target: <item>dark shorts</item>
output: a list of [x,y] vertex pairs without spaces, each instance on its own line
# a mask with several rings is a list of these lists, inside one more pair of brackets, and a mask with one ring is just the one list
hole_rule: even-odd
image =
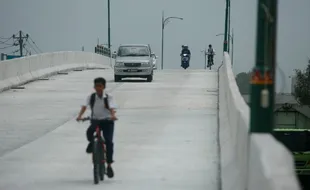
[[95,131],[97,125],[99,125],[102,131],[106,146],[107,156],[107,163],[113,163],[114,144],[113,142],[114,130],[114,121],[102,121],[98,120],[100,121],[92,121],[90,126],[89,127],[86,132],[87,140],[90,142],[94,141],[93,140],[93,135]]

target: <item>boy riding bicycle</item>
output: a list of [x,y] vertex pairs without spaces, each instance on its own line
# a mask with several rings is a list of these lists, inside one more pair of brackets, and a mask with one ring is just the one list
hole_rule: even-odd
[[[91,124],[87,130],[86,134],[88,139],[89,143],[86,150],[87,153],[92,153],[92,148],[93,134],[97,125],[101,127],[103,135],[105,140],[107,155],[107,175],[110,179],[115,175],[111,166],[113,162],[113,150],[114,142],[113,144],[114,125],[114,121],[117,120],[115,113],[115,105],[113,99],[113,97],[105,92],[106,82],[104,78],[99,77],[99,78],[94,79],[94,86],[96,93],[91,94],[87,98],[86,104],[83,105],[76,120],[78,121],[82,120],[82,117],[88,106],[90,106],[92,110],[91,120]],[[105,120],[110,118],[110,121]]]

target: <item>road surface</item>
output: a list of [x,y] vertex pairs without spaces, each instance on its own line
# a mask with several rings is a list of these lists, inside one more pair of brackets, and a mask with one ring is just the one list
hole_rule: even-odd
[[[156,72],[152,83],[142,82],[138,80],[130,80],[119,83],[112,82],[113,74],[108,70],[90,70],[55,76],[47,80],[27,84],[25,89],[12,90],[0,93],[0,190],[15,190],[19,189],[28,190],[85,190],[89,189],[138,190],[152,189],[165,190],[217,190],[218,186],[217,117],[217,73],[200,70],[169,70]],[[114,179],[109,179],[98,185],[93,185],[91,157],[84,152],[87,144],[85,133],[88,123],[77,123],[74,119],[86,97],[92,91],[93,77],[102,76],[108,80],[108,91],[112,93],[117,103],[119,120],[116,124],[115,137],[115,161],[114,165],[115,175]]]

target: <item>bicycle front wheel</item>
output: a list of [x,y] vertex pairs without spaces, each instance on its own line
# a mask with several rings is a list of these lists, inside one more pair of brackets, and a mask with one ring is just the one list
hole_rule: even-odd
[[99,176],[100,160],[100,154],[98,150],[99,149],[99,145],[97,140],[95,140],[93,144],[93,170],[94,184],[98,184],[99,182]]
[[100,145],[98,151],[100,151],[100,159],[99,172],[100,180],[102,181],[104,180],[105,168],[105,153],[104,146],[103,142],[100,142]]

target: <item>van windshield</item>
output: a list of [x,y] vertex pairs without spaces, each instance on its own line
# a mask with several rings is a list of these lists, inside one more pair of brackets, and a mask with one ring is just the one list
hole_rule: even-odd
[[149,56],[150,54],[150,53],[147,47],[145,46],[121,46],[118,51],[118,56],[122,57],[127,56]]

